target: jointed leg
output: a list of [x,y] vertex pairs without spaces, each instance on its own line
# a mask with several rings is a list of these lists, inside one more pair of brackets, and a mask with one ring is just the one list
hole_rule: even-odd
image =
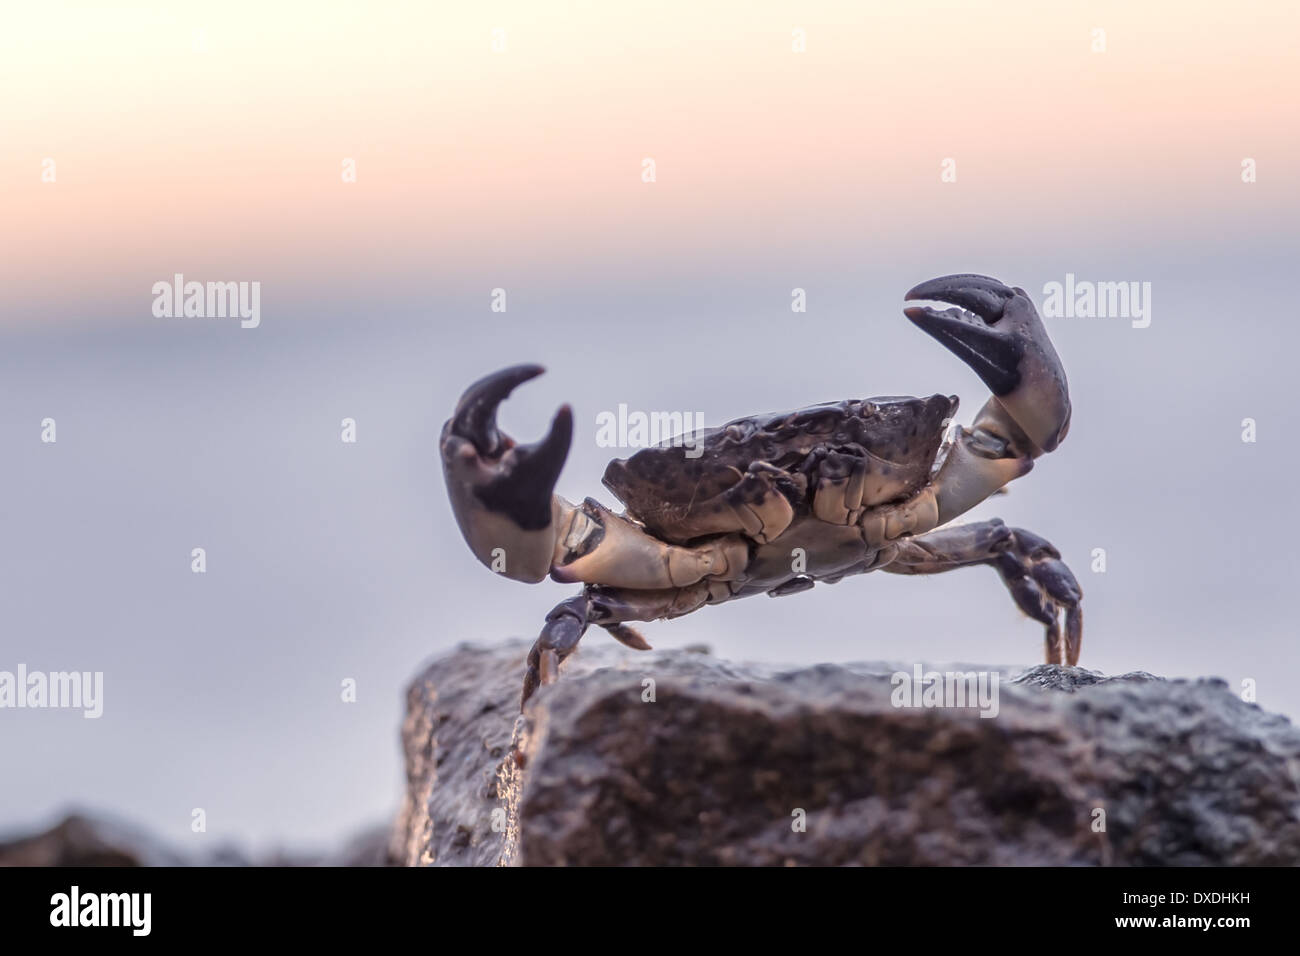
[[521,703],[521,709],[540,684],[552,682],[558,674],[559,664],[571,654],[590,625],[599,626],[620,642],[634,649],[647,650],[651,647],[636,629],[627,625],[626,621],[648,621],[682,616],[714,600],[724,600],[732,595],[725,581],[699,581],[686,587],[648,590],[626,589],[589,585],[579,594],[560,603],[547,616],[541,632],[528,656]]
[[521,709],[540,684],[552,682],[557,675],[559,665],[575,648],[588,627],[589,601],[585,590],[581,593],[560,603],[547,615],[541,633],[531,649],[528,656],[521,702]]
[[1075,665],[1079,657],[1082,635],[1081,589],[1057,550],[1043,538],[1022,529],[1007,527],[999,518],[987,521],[951,527],[896,542],[899,550],[893,562],[881,569],[896,574],[933,574],[974,565],[991,565],[997,570],[1020,609],[1045,626],[1046,662]]

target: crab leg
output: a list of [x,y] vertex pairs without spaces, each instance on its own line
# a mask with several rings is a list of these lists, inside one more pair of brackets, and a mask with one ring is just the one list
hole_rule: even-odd
[[1029,616],[1045,626],[1046,663],[1075,665],[1079,658],[1082,636],[1081,588],[1055,548],[1044,539],[1023,529],[1007,527],[999,518],[943,529],[897,542],[897,556],[881,570],[897,574],[934,574],[976,565],[991,565],[998,571],[1018,607]]
[[578,595],[565,600],[548,613],[540,635],[528,654],[520,706],[521,710],[541,683],[552,683],[558,676],[559,664],[573,652],[588,626],[589,603],[586,590]]
[[642,526],[609,510],[593,499],[589,498],[564,521],[565,530],[557,544],[551,574],[553,579],[566,582],[579,582],[637,589],[656,589],[686,586],[707,578],[731,579],[742,572],[749,560],[749,546],[736,534],[713,538],[695,546],[669,544],[647,533]]
[[638,650],[649,650],[650,646],[636,629],[626,625],[626,621],[644,621],[683,616],[712,601],[731,597],[731,590],[724,581],[700,581],[684,587],[643,590],[589,585],[579,594],[560,603],[547,616],[543,627],[528,656],[521,702],[521,710],[540,684],[553,682],[558,675],[559,666],[575,649],[588,627],[593,624],[599,626],[625,645]]

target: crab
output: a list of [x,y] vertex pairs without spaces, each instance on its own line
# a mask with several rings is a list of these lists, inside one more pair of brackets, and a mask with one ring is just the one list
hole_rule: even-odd
[[959,524],[952,521],[1029,470],[1039,456],[1056,449],[1068,432],[1071,412],[1066,376],[1037,311],[1026,292],[985,276],[966,274],[940,277],[911,288],[904,300],[937,302],[954,308],[912,305],[904,315],[969,365],[993,393],[968,427],[949,427],[958,406],[957,396],[885,397],[824,403],[790,412],[743,418],[696,435],[687,455],[681,441],[669,441],[609,463],[602,482],[626,507],[619,515],[590,497],[577,505],[553,493],[573,437],[571,407],[560,407],[546,436],[533,445],[518,444],[496,427],[497,406],[519,385],[544,372],[538,365],[518,365],[486,376],[467,388],[442,432],[440,447],[451,505],[464,539],[480,562],[505,577],[532,584],[551,578],[583,587],[549,612],[526,661],[521,710],[540,684],[552,682],[591,624],[630,647],[648,650],[648,642],[630,623],[675,618],[714,604],[759,594],[786,596],[861,573],[934,574],[978,564],[994,567],[1020,609],[1044,626],[1047,663],[1076,665],[1082,642],[1081,588],[1055,548],[1041,536],[995,519]]

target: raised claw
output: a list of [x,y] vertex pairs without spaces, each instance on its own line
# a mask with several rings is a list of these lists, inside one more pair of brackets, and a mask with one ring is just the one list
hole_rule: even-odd
[[521,445],[499,431],[496,420],[498,406],[520,384],[543,373],[539,365],[518,365],[481,378],[467,389],[441,433],[441,452],[452,509],[464,538],[480,562],[509,578],[534,583],[548,575],[555,552],[557,513],[562,504],[552,495],[572,441],[573,415],[567,404],[558,410],[547,435],[535,444]]
[[1023,450],[1030,458],[1055,449],[1068,432],[1071,410],[1065,373],[1035,307],[1025,291],[981,275],[961,274],[932,279],[913,288],[905,297],[907,301],[928,300],[952,304],[959,308],[941,310],[926,306],[911,306],[904,310],[908,318],[968,364],[990,388],[996,401],[1034,446]]
[[541,365],[521,364],[485,376],[468,387],[459,401],[449,425],[452,433],[473,443],[480,455],[489,458],[499,457],[508,440],[503,438],[497,427],[496,414],[500,403],[511,394],[517,386],[542,374],[545,370]]
[[475,489],[475,496],[493,512],[507,515],[524,530],[536,530],[547,526],[552,520],[551,494],[564,465],[572,438],[573,424],[572,410],[567,404],[557,411],[547,435],[538,442],[528,445],[513,445],[507,454],[508,463],[489,482]]
[[925,300],[941,301],[959,306],[979,316],[990,324],[995,324],[1001,317],[1007,303],[1016,292],[997,279],[977,274],[955,274],[930,280],[914,287],[904,297],[906,301]]
[[915,306],[904,309],[908,318],[968,364],[996,396],[1005,395],[1013,391],[1021,382],[1020,364],[1025,352],[1025,345],[1012,331],[1002,331],[996,327],[1013,292],[1000,283],[981,276],[951,276],[921,284],[907,293],[906,300],[927,299],[956,304],[958,309],[939,310],[925,306]]

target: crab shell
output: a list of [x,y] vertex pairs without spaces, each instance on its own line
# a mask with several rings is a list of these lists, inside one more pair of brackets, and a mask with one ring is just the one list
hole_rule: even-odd
[[628,514],[662,539],[682,544],[696,538],[702,509],[725,510],[724,493],[737,487],[755,463],[764,463],[784,472],[789,480],[776,482],[798,517],[809,514],[808,488],[815,488],[819,478],[849,472],[840,462],[856,458],[866,462],[861,505],[870,507],[909,497],[930,481],[948,424],[957,410],[958,397],[937,395],[926,398],[889,396],[825,403],[794,411],[742,418],[692,436],[689,456],[680,437],[609,463],[602,483],[625,505]]

